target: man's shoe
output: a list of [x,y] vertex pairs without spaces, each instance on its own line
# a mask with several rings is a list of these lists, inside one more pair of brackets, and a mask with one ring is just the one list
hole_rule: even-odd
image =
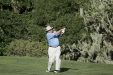
[[46,70],[46,72],[51,72],[48,70]]
[[54,73],[60,73],[60,71],[59,70],[55,70]]

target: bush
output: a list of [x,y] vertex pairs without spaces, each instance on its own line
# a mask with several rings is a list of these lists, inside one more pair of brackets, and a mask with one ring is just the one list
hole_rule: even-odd
[[12,55],[25,56],[42,56],[47,54],[47,47],[46,43],[37,42],[28,40],[24,40],[20,39],[21,40],[15,40],[10,43],[7,47],[7,51],[8,49],[7,54],[8,55]]
[[0,56],[5,56],[7,51],[6,50],[8,49],[5,48],[6,44],[7,43],[2,42],[0,44]]

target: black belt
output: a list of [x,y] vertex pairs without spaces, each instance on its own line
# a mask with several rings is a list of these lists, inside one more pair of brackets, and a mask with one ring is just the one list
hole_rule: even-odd
[[48,46],[54,48],[58,47],[59,46],[54,47],[52,46]]

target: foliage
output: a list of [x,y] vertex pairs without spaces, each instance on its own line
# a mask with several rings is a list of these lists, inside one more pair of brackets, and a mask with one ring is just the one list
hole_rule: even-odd
[[[78,41],[75,45],[74,43],[74,47],[73,49],[73,45],[68,47],[68,52],[65,52],[65,47],[64,50],[64,59],[66,55],[67,56],[69,56],[66,58],[70,59],[70,58],[78,61],[89,62],[104,63],[111,64],[113,60],[113,41],[112,43],[113,39],[110,37],[113,37],[113,26],[112,24],[113,20],[112,22],[113,16],[110,14],[112,14],[112,10],[113,6],[112,7],[113,2],[112,0],[106,1],[108,0],[93,0],[91,1],[90,2],[90,6],[91,7],[87,8],[82,7],[84,8],[82,12],[85,13],[80,17],[83,17],[84,21],[84,29],[89,33],[89,36],[87,36],[88,34],[85,33],[83,36],[83,38],[79,40]],[[77,51],[80,55],[81,56],[77,56]],[[77,59],[74,58],[76,57]],[[98,9],[97,7],[98,5]],[[71,53],[68,53],[69,52]]]
[[[108,62],[113,60],[113,37],[113,12],[113,1],[111,0],[0,0],[0,53],[1,55],[5,55],[7,46],[10,47],[12,43],[16,44],[17,43],[20,45],[19,41],[22,41],[23,45],[22,47],[26,44],[26,40],[32,47],[32,42],[39,43],[41,43],[41,47],[45,49],[47,43],[45,34],[46,36],[45,28],[47,24],[49,24],[55,28],[57,30],[58,30],[63,27],[66,27],[66,33],[62,36],[60,40],[62,45],[64,46],[62,53],[63,56],[64,54],[64,58],[70,57],[68,58],[70,59],[79,61],[84,60],[82,61],[86,60],[89,62],[93,62],[108,63]],[[27,48],[32,49],[33,47],[28,48],[30,47],[27,46]],[[24,51],[23,55],[27,55]],[[17,47],[13,49],[15,51]],[[37,47],[35,51],[38,51]],[[17,55],[22,55],[21,54],[21,51],[20,54],[18,54]],[[12,53],[12,55],[15,55],[17,54],[15,54]],[[39,55],[37,54],[36,54],[37,57]],[[31,55],[27,54],[30,56],[32,56]],[[32,54],[34,57],[35,55]],[[18,47],[21,48],[21,47],[22,46]],[[24,50],[23,48],[22,51]],[[66,51],[64,50],[67,49]]]
[[[63,36],[67,38],[61,38],[62,43],[72,43],[76,41],[81,37],[83,36],[79,35],[80,33],[84,32],[83,26],[83,20],[79,15],[79,7],[80,5],[74,0],[54,0],[4,0],[0,0],[0,23],[0,35],[1,51],[3,51],[5,47],[6,46],[10,43],[14,41],[16,39],[20,39],[36,41],[42,42],[46,40],[45,34],[45,30],[44,27],[49,23],[53,26],[58,30],[59,29],[63,26],[65,26],[67,29],[67,33]],[[4,44],[4,45],[1,44],[5,43]],[[71,35],[70,33],[71,31]],[[70,39],[71,38],[73,39]]]

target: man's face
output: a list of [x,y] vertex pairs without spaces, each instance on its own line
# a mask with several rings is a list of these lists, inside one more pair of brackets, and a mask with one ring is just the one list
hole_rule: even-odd
[[47,32],[49,32],[53,33],[53,29],[52,29]]
[[51,30],[52,34],[54,32],[52,28]]

